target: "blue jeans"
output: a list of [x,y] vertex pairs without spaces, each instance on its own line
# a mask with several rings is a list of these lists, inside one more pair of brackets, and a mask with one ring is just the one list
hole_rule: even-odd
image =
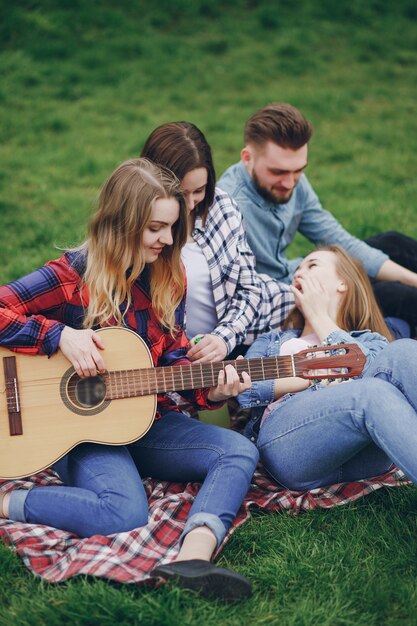
[[66,530],[83,537],[96,534],[105,535],[129,530],[146,525],[148,518],[148,507],[146,495],[140,476],[149,476],[163,480],[178,482],[202,482],[201,487],[192,505],[183,535],[197,526],[206,525],[214,532],[219,546],[236,514],[248,489],[258,458],[258,452],[255,446],[243,436],[233,431],[199,422],[180,413],[169,412],[161,420],[155,421],[148,433],[138,441],[127,446],[110,446],[88,443],[80,444],[53,466],[66,486],[35,487],[29,491],[16,490],[11,493],[9,512],[12,520],[39,523]]
[[417,340],[402,339],[390,344],[379,353],[371,365],[364,378],[328,387],[313,387],[294,395],[285,397],[282,403],[269,414],[260,430],[257,443],[262,462],[276,481],[288,488],[302,491],[339,482],[351,481],[384,473],[394,462],[415,483],[417,483]]

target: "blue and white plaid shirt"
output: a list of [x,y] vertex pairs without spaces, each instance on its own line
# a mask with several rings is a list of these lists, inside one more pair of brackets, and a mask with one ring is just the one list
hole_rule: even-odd
[[271,278],[265,274],[258,274],[255,269],[255,258],[247,242],[242,216],[235,202],[224,192],[216,188],[214,202],[209,211],[204,228],[201,218],[197,217],[192,236],[203,252],[209,267],[217,316],[219,321],[212,333],[221,337],[225,342],[229,353],[240,343],[250,344],[259,334],[274,329],[278,329],[294,304],[294,299],[288,285]]

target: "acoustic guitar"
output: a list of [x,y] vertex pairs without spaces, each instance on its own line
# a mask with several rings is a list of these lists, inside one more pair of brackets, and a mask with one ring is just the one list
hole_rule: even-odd
[[169,392],[216,386],[219,372],[230,362],[239,372],[246,371],[254,381],[296,376],[304,378],[342,378],[360,375],[366,358],[356,344],[340,344],[331,347],[331,355],[327,346],[309,348],[293,356],[270,357],[153,368],[151,355],[144,341],[130,329],[112,327],[101,329],[105,346],[104,356],[107,369],[103,375],[80,379],[64,355],[59,351],[51,357],[24,355],[0,348],[0,470],[0,478],[7,479],[26,477],[47,468],[81,442],[92,442],[113,445],[129,444],[143,436],[152,425],[156,409],[157,395]]

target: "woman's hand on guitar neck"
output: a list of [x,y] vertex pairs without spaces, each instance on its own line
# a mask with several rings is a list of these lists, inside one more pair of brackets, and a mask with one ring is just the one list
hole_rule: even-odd
[[90,329],[79,330],[66,326],[62,330],[59,347],[64,355],[70,362],[79,376],[84,377],[94,376],[105,371],[105,366],[104,361],[99,351],[104,349],[104,345],[99,335]]
[[251,387],[251,379],[247,372],[242,372],[242,376],[243,382],[241,382],[237,370],[231,365],[227,365],[224,370],[220,370],[218,378],[218,386],[211,388],[208,395],[208,399],[213,402],[220,402],[229,398],[234,397]]

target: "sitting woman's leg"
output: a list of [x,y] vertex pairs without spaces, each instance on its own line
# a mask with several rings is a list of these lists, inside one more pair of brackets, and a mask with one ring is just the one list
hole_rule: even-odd
[[203,423],[176,412],[170,412],[160,420],[156,421],[146,435],[128,447],[142,476],[150,476],[164,480],[180,482],[200,482],[201,487],[191,508],[184,534],[199,526],[207,526],[216,536],[216,545],[220,544],[237,513],[247,491],[258,460],[257,448],[243,436],[231,430]]
[[210,564],[210,558],[220,544],[237,513],[247,491],[258,460],[258,452],[255,446],[244,437],[230,430],[196,421],[180,413],[170,412],[154,424],[150,431],[130,448],[142,475],[150,475],[167,481],[200,482],[201,486],[194,500],[181,538],[182,542],[176,562],[157,566],[153,571],[152,575],[168,579],[175,578],[185,587],[197,590],[207,597],[214,597],[232,601],[251,595],[251,586],[249,580],[234,572]]
[[402,339],[391,343],[384,348],[376,357],[369,366],[363,377],[366,378],[374,377],[384,380],[397,388],[417,412],[417,341],[410,339]]
[[270,413],[260,431],[258,442],[261,458],[266,468],[279,483],[289,488],[303,491],[329,484],[365,478],[385,472],[393,462],[400,467],[411,480],[417,483],[417,414],[405,396],[395,387],[386,381],[371,377],[317,390],[311,390],[297,394]]
[[125,446],[108,446],[88,443],[78,445],[53,467],[64,481],[64,486],[55,486],[35,487],[29,491],[19,490],[11,492],[8,507],[8,517],[13,520],[47,525],[72,532],[82,537],[87,537],[95,534],[106,535],[129,530],[146,524],[148,515],[146,494],[142,482],[129,452]]

